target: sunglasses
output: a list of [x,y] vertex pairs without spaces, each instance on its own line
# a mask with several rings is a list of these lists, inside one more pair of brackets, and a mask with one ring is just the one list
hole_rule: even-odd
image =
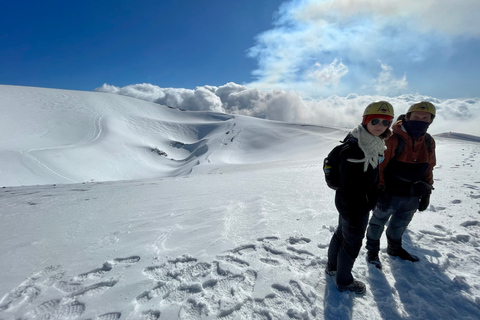
[[389,127],[391,123],[392,122],[388,120],[384,120],[375,118],[371,120],[371,124],[374,125],[374,126],[379,124],[380,123],[385,127]]

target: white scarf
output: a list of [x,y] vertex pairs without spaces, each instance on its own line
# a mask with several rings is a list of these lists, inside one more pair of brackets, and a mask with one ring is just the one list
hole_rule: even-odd
[[346,159],[351,162],[358,163],[364,162],[364,172],[366,172],[370,163],[374,169],[378,166],[379,162],[379,158],[384,156],[384,152],[386,149],[385,143],[383,139],[379,137],[373,135],[368,132],[362,125],[359,125],[350,132],[352,136],[358,139],[358,144],[360,148],[365,154],[365,158],[361,159]]

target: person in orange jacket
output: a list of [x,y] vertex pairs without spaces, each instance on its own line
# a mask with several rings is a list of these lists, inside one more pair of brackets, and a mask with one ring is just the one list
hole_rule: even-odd
[[376,207],[368,223],[366,244],[367,252],[367,261],[381,270],[382,266],[378,255],[380,247],[380,240],[385,224],[389,221],[386,232],[387,240],[387,254],[398,257],[401,259],[416,262],[419,258],[405,250],[402,245],[402,237],[416,211],[425,211],[429,205],[431,192],[433,188],[433,169],[436,164],[435,149],[435,141],[426,131],[433,121],[436,114],[435,107],[431,102],[423,101],[411,105],[405,116],[400,116],[398,121],[392,126],[393,134],[386,142],[387,149],[385,153],[385,159],[380,165],[379,195]]

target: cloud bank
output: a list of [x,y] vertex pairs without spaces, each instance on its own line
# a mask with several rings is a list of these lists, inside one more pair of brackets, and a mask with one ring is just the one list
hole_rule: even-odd
[[[136,84],[123,87],[118,87],[106,84],[96,89],[97,92],[113,93],[132,97],[180,109],[195,111],[210,111],[251,116],[271,120],[346,128],[350,129],[360,123],[364,109],[370,102],[378,100],[387,100],[394,106],[396,116],[406,112],[409,106],[414,103],[423,100],[431,101],[437,108],[437,116],[429,131],[434,134],[452,131],[480,136],[480,98],[468,99],[438,99],[427,96],[408,94],[391,97],[383,95],[361,95],[351,94],[345,97],[335,96],[317,99],[305,98],[293,91],[275,90],[264,91],[231,82],[221,86],[205,86],[194,89],[174,88],[163,88],[150,84]],[[388,77],[388,67],[384,71],[385,82],[392,82]],[[401,80],[399,86],[403,85]]]
[[[351,92],[362,94],[398,95],[417,91],[416,86],[422,84],[419,66],[427,73],[437,68],[434,64],[441,62],[447,76],[447,65],[455,65],[455,56],[468,49],[459,44],[458,40],[473,39],[478,43],[480,39],[480,20],[477,15],[480,10],[480,0],[438,1],[398,0],[385,1],[381,0],[292,0],[283,4],[277,13],[273,28],[258,35],[255,44],[249,51],[249,56],[258,60],[258,68],[252,73],[257,79],[248,86],[268,90],[278,88],[300,92],[303,96],[318,97],[335,94],[344,96]],[[407,76],[413,75],[413,85],[407,80]]]
[[[480,49],[480,0],[444,0],[440,1],[396,0],[291,0],[283,3],[276,14],[273,27],[257,36],[255,45],[248,50],[248,55],[258,61],[258,68],[253,71],[256,81],[242,85],[231,82],[221,86],[203,86],[193,89],[163,88],[150,84],[136,84],[120,88],[106,84],[95,90],[125,95],[181,109],[197,111],[211,111],[245,115],[271,120],[351,128],[359,123],[364,109],[371,101],[384,100],[391,102],[397,115],[405,113],[409,106],[417,101],[428,100],[437,106],[437,116],[430,129],[430,133],[458,132],[480,136],[480,109],[479,98],[449,99],[432,98],[453,93],[463,96],[458,92],[460,87],[473,87],[473,96],[477,96],[476,84],[478,80],[474,63],[475,45]],[[427,89],[435,94],[421,95]],[[458,61],[466,61],[464,66]]]

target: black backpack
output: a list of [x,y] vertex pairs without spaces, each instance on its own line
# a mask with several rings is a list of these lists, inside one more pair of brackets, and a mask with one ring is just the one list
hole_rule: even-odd
[[323,167],[324,174],[326,183],[331,189],[336,190],[340,187],[340,171],[339,166],[341,157],[341,153],[348,148],[350,143],[355,141],[356,139],[352,137],[347,136],[342,142],[341,144],[333,148],[324,160]]

